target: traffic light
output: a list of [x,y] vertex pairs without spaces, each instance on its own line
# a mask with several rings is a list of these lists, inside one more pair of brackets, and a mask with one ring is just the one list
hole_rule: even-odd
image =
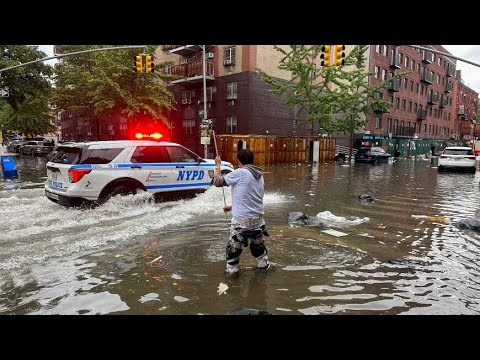
[[154,57],[150,55],[146,55],[146,73],[149,73],[154,72]]
[[344,65],[345,59],[344,61],[345,55],[345,51],[344,53],[345,47],[345,45],[336,45],[335,48],[335,66],[339,66]]
[[143,71],[143,57],[142,55],[138,55],[133,58],[135,59],[136,71],[138,73],[142,73]]
[[331,50],[331,46],[329,45],[323,45],[321,49],[322,53],[320,57],[320,58],[324,60],[321,61],[321,66],[325,66],[326,67],[330,66],[330,60]]

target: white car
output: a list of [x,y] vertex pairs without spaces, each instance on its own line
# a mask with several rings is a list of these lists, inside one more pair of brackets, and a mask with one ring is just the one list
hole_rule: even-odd
[[[45,184],[45,194],[51,200],[65,206],[81,206],[91,204],[102,204],[113,196],[118,195],[134,194],[141,190],[154,194],[156,198],[169,195],[183,197],[207,190],[212,182],[215,163],[214,159],[204,159],[188,149],[176,143],[145,140],[116,140],[66,144],[57,146],[51,159],[46,164],[48,178]],[[222,160],[221,173],[224,174],[234,170],[233,164]]]
[[439,157],[438,162],[438,171],[451,170],[467,170],[471,172],[476,172],[477,166],[477,160],[473,150],[471,147],[467,147],[447,146]]

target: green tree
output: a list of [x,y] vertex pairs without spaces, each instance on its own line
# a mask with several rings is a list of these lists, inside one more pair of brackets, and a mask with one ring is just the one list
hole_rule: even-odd
[[[171,125],[166,116],[166,111],[173,109],[174,97],[159,80],[174,79],[174,76],[164,74],[162,70],[169,62],[155,65],[155,72],[146,74],[136,72],[133,59],[140,51],[136,49],[123,49],[118,50],[94,52],[63,57],[62,63],[56,70],[56,87],[54,101],[58,109],[67,109],[75,115],[95,120],[98,124],[116,114],[122,115],[129,119],[136,117],[143,118],[147,116],[167,125],[170,129]],[[96,45],[64,45],[56,47],[63,53],[68,53],[96,48],[111,47],[111,45],[100,46]],[[156,46],[148,46],[144,51],[153,55]]]
[[353,136],[354,132],[364,128],[370,114],[374,112],[386,112],[392,104],[381,97],[382,90],[388,87],[393,82],[397,82],[400,86],[400,78],[408,73],[400,73],[389,79],[383,81],[376,85],[369,83],[368,79],[373,73],[367,71],[366,57],[365,54],[369,49],[369,45],[356,45],[345,58],[345,65],[336,67],[332,69],[334,74],[331,78],[334,85],[335,99],[335,111],[337,114],[337,131],[350,134],[350,149],[349,158],[351,158],[353,145]]
[[290,71],[292,75],[292,79],[287,81],[271,76],[261,69],[256,69],[260,74],[262,79],[273,87],[272,92],[284,96],[284,101],[287,106],[295,110],[295,114],[297,122],[297,127],[303,126],[311,129],[313,135],[313,124],[318,123],[323,132],[330,134],[336,130],[331,94],[328,90],[327,86],[331,79],[331,73],[327,68],[323,68],[318,65],[318,60],[322,51],[322,45],[289,45],[290,49],[286,50],[278,46],[274,46],[275,50],[279,51],[282,55],[278,68],[286,71]]
[[283,55],[278,68],[292,72],[292,79],[288,82],[271,76],[259,69],[262,79],[273,86],[272,92],[284,95],[284,101],[288,106],[297,110],[296,114],[299,119],[298,125],[307,124],[313,129],[313,123],[317,123],[322,132],[330,135],[335,132],[341,132],[350,133],[351,142],[355,131],[364,127],[367,120],[366,116],[374,111],[386,111],[392,103],[380,97],[381,90],[389,86],[389,84],[404,75],[404,73],[395,75],[392,79],[386,80],[377,85],[369,84],[368,78],[373,74],[367,70],[365,53],[369,45],[356,45],[345,58],[344,66],[319,66],[319,59],[323,45],[290,45],[289,52],[277,46],[273,47]]
[[0,126],[5,130],[18,131],[25,135],[32,137],[36,135],[42,135],[56,130],[56,127],[50,123],[50,111],[47,98],[29,95],[27,95],[26,99],[15,109],[7,103],[0,107]]
[[[46,96],[50,93],[51,85],[49,79],[53,73],[53,68],[41,62],[36,63],[6,71],[0,73],[0,88],[7,87],[9,90],[9,97],[1,99],[7,103],[15,110],[23,103],[28,95],[33,96]],[[21,45],[0,45],[0,68],[4,68],[48,57],[45,53],[39,50],[37,46]]]

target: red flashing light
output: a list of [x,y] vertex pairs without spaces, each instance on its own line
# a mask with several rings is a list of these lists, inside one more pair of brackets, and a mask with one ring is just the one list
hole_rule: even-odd
[[69,181],[72,183],[75,183],[81,180],[83,176],[91,172],[93,170],[91,169],[69,169],[68,172],[69,177]]
[[139,140],[143,139],[147,139],[160,140],[163,136],[163,135],[157,132],[150,134],[136,133],[135,135],[136,139],[140,139]]
[[150,135],[152,137],[156,140],[158,140],[162,138],[163,136],[162,134],[158,133],[154,133]]

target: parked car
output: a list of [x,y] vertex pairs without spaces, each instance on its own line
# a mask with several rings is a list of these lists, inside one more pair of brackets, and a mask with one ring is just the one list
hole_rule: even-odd
[[28,141],[24,140],[16,139],[18,140],[13,140],[8,142],[7,147],[7,151],[11,153],[16,152],[14,153],[19,153],[19,148]]
[[442,153],[439,157],[438,162],[438,171],[452,170],[466,170],[472,172],[476,172],[477,167],[478,163],[473,149],[469,147],[463,147],[451,146],[445,148]]
[[27,141],[22,145],[20,146],[19,151],[20,154],[28,154],[32,155],[39,154],[45,154],[45,155],[49,153],[53,150],[54,146],[50,141]]
[[[147,191],[160,199],[167,194],[183,197],[206,191],[212,183],[215,159],[204,159],[188,149],[176,143],[145,140],[119,140],[117,141],[102,141],[66,144],[61,144],[56,147],[53,157],[46,164],[48,180],[45,185],[45,194],[51,200],[65,206],[77,206],[101,204],[116,195],[134,194],[140,191]],[[220,169],[223,174],[234,170],[231,163],[223,161]]]
[[379,147],[361,147],[355,154],[355,162],[384,162],[388,160],[392,155],[386,152],[383,148]]

